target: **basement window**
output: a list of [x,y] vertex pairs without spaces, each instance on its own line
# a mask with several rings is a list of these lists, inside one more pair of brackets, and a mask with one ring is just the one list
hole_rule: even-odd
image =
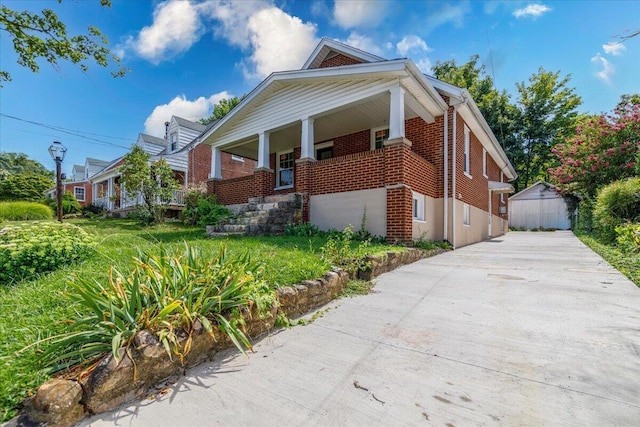
[[418,193],[412,192],[413,220],[420,221],[425,221],[424,208],[424,196]]
[[463,225],[468,226],[470,226],[470,207],[469,205],[465,203],[463,207]]

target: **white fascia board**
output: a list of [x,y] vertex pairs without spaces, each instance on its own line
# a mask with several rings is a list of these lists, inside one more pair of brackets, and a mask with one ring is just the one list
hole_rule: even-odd
[[373,62],[385,61],[385,59],[376,55],[369,53],[345,44],[341,43],[329,38],[323,37],[302,67],[302,69],[309,69],[310,65],[314,62],[323,49],[325,47],[351,57],[357,58],[364,61]]
[[411,60],[402,60],[406,62],[406,66],[408,70],[415,80],[419,82],[425,91],[436,105],[437,105],[442,113],[443,114],[448,111],[448,106],[439,94],[436,89],[426,77]]
[[292,81],[305,79],[306,80],[317,78],[329,78],[339,76],[348,76],[362,74],[392,72],[401,72],[405,70],[408,60],[402,59],[400,60],[389,61],[374,63],[368,63],[355,65],[317,69],[287,71],[272,73],[247,95],[240,103],[221,119],[214,126],[201,136],[201,141],[207,145],[207,139],[226,123],[237,115],[261,93],[272,84],[279,81]]
[[[486,138],[480,138],[481,143],[487,150],[507,177],[510,182],[517,178],[517,174],[497,139],[490,128],[488,124],[469,93],[466,89],[462,89],[463,97],[466,101],[458,110],[463,117],[466,109],[472,115],[473,120],[465,119],[469,126],[475,128],[476,134],[484,135]],[[501,165],[498,160],[502,161]]]
[[449,105],[456,105],[464,100],[463,95],[463,89],[449,83],[440,80],[432,76],[425,75],[425,77],[434,88],[439,91],[443,93],[451,99]]

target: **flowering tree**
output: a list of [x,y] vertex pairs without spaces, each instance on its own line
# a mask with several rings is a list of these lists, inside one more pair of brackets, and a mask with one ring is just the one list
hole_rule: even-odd
[[569,138],[552,148],[552,153],[557,156],[560,166],[549,169],[550,176],[558,185],[559,190],[565,194],[576,194],[582,197],[593,197],[599,188],[612,182],[636,175],[638,171],[636,166],[640,152],[640,104],[628,105],[624,108],[617,108],[613,113],[587,117],[582,120],[577,127],[575,136]]

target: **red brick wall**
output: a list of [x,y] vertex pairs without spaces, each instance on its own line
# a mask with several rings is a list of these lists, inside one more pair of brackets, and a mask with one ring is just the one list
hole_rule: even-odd
[[358,64],[363,62],[346,56],[341,54],[339,54],[331,58],[325,60],[320,64],[319,68],[325,68],[341,66]]
[[413,191],[435,198],[442,197],[442,188],[433,184],[438,182],[437,171],[435,166],[419,155],[409,150],[404,159],[405,163],[404,170],[404,182],[411,187]]
[[254,176],[250,175],[251,176],[240,177],[222,181],[212,180],[207,180],[207,187],[208,193],[215,193],[217,197],[218,202],[226,205],[235,204],[247,203],[248,198],[252,197],[256,197],[256,186]]
[[[188,154],[188,167],[189,173],[188,180],[189,184],[196,184],[206,182],[209,178],[211,170],[211,146],[203,144],[197,144]],[[243,162],[233,160],[230,153],[221,152],[221,157],[222,179],[230,179],[245,176],[252,175],[257,164],[254,160],[245,158]]]
[[63,183],[63,193],[69,192],[75,196],[75,187],[83,187],[85,190],[85,197],[84,201],[78,201],[82,207],[92,204],[92,189],[93,187],[91,183],[87,181],[81,181],[83,182],[67,183]]
[[384,154],[382,149],[379,150],[362,152],[320,161],[313,163],[311,167],[311,179],[312,187],[311,194],[315,195],[378,188],[384,186]]
[[444,197],[443,187],[444,183],[443,177],[444,175],[444,150],[443,146],[444,136],[444,117],[437,118],[435,122],[430,124],[425,122],[422,118],[419,117],[405,121],[405,132],[406,138],[412,142],[412,151],[428,161],[434,168],[434,174],[429,177],[429,193],[422,193],[435,197]]

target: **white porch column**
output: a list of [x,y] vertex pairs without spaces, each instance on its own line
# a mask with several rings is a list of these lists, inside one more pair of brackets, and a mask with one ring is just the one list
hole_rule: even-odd
[[270,152],[269,139],[269,132],[260,132],[259,135],[258,160],[257,169],[270,169],[269,152]]
[[314,119],[310,118],[303,118],[302,121],[301,146],[301,155],[300,159],[306,159],[315,160],[314,139]]
[[108,203],[109,210],[113,210],[114,206],[113,205],[112,198],[114,194],[114,192],[113,185],[114,187],[114,182],[113,178],[109,178],[107,182],[108,184],[108,191],[107,189],[108,198],[107,205]]
[[390,89],[390,107],[389,130],[389,140],[406,137],[405,136],[404,107],[404,98],[405,90],[398,85]]
[[211,158],[211,170],[209,178],[213,179],[222,180],[221,161],[221,154],[218,148],[212,146],[211,151],[212,149]]

